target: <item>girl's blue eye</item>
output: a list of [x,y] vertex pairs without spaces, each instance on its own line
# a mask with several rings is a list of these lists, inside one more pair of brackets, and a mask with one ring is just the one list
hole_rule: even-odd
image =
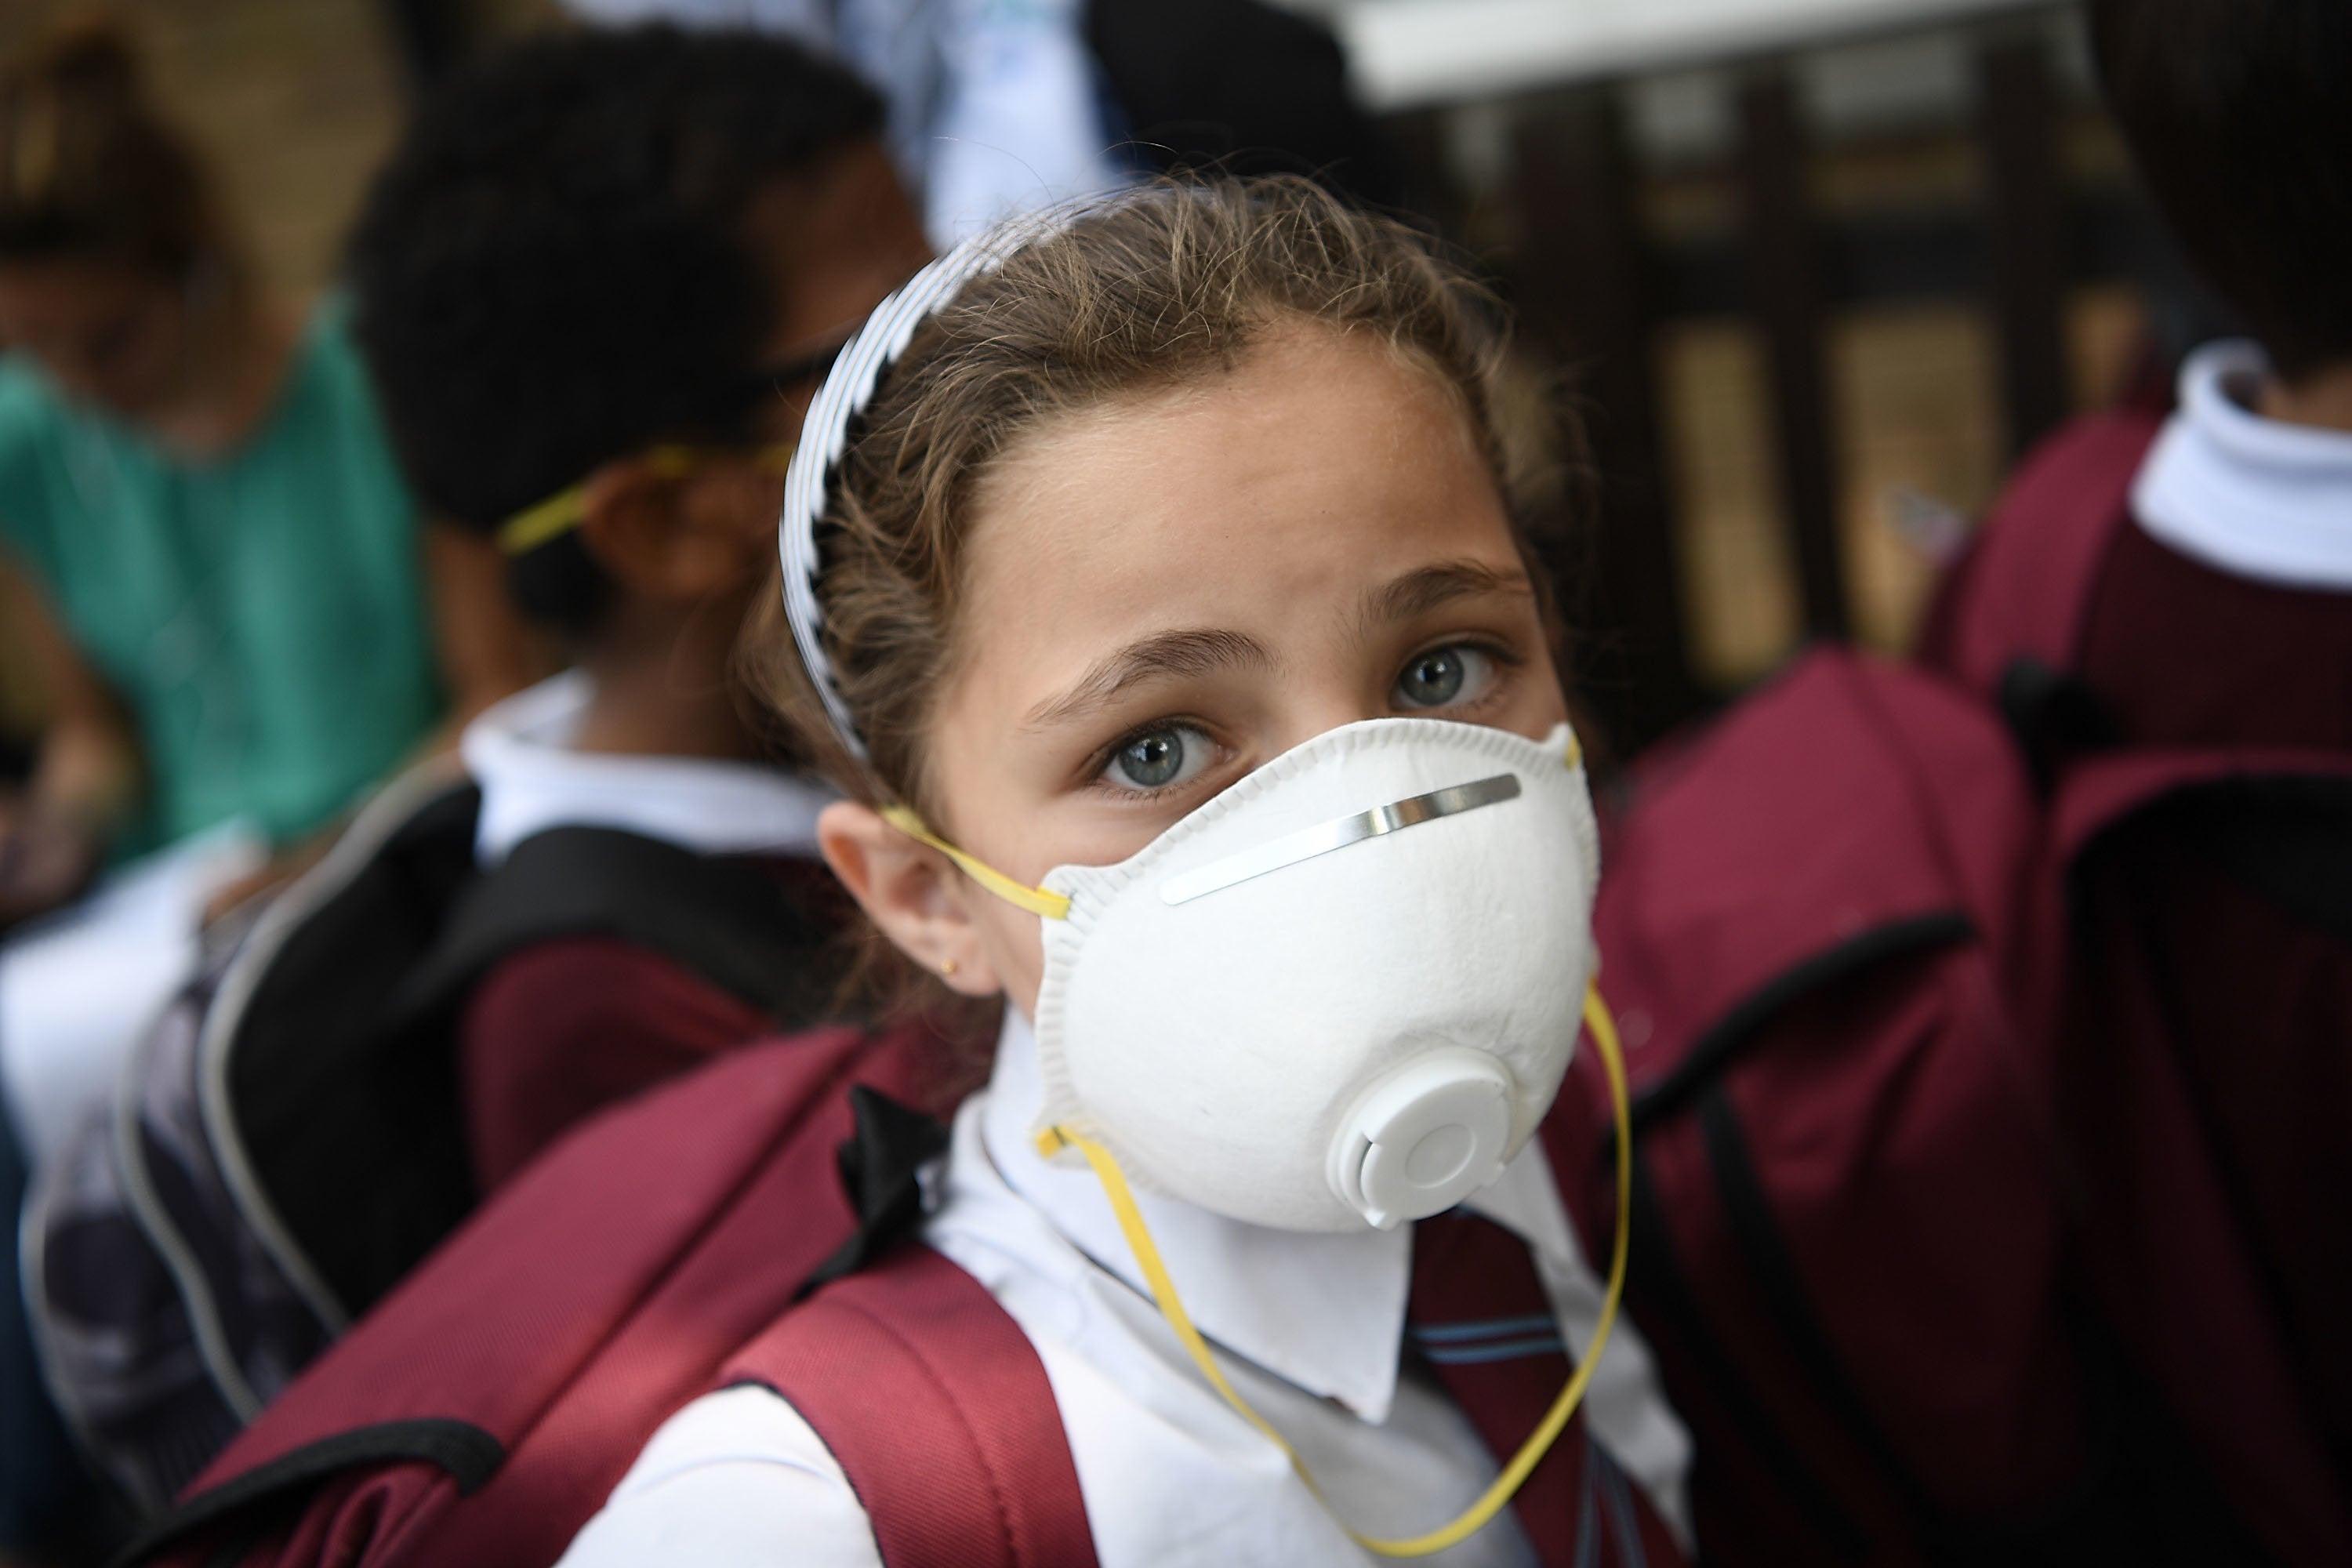
[[1214,742],[1196,728],[1171,725],[1131,737],[1115,751],[1102,775],[1104,782],[1136,793],[1163,790],[1195,777],[1214,758]]
[[1398,706],[1410,710],[1442,708],[1475,699],[1483,693],[1493,678],[1493,658],[1469,645],[1453,645],[1423,652],[1411,660],[1401,674],[1391,695]]

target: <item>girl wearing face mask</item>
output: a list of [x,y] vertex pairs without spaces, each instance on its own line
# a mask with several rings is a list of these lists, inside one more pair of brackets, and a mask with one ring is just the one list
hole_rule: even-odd
[[[1618,1238],[1574,1233],[1537,1134],[1586,1017],[1596,855],[1582,768],[1556,664],[1559,627],[1511,507],[1513,467],[1496,414],[1501,338],[1483,296],[1402,226],[1349,210],[1307,183],[1150,189],[979,240],[941,259],[875,315],[813,406],[787,490],[782,604],[751,637],[781,710],[847,795],[821,822],[825,856],[897,952],[958,994],[1003,1005],[993,1077],[959,1114],[921,1239],[982,1284],[1036,1351],[1066,1440],[1099,1563],[1352,1563],[1394,1555],[1461,1564],[1671,1562],[1680,1552],[1687,1443],[1606,1282]],[[818,1432],[769,1387],[739,1386],[695,1401],[659,1431],[565,1562],[874,1564],[877,1526]]]

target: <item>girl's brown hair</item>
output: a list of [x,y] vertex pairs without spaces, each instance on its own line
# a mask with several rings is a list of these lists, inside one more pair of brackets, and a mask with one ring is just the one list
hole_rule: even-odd
[[[1299,321],[1374,339],[1433,377],[1455,396],[1506,499],[1517,504],[1542,483],[1543,466],[1507,417],[1506,325],[1492,296],[1405,224],[1354,208],[1306,179],[1276,178],[1145,185],[1015,249],[996,271],[972,281],[918,331],[852,428],[820,521],[822,632],[842,694],[869,755],[861,765],[835,735],[772,594],[747,642],[757,686],[779,710],[795,745],[855,797],[928,807],[923,740],[959,651],[961,564],[976,489],[993,465],[1041,421],[1228,368],[1272,327]],[[1539,594],[1549,586],[1526,536],[1526,508],[1513,505]]]
[[153,106],[134,49],[121,31],[101,21],[60,26],[0,71],[0,260],[63,258],[101,259],[168,279],[185,279],[216,248],[220,229],[212,185],[192,145]]

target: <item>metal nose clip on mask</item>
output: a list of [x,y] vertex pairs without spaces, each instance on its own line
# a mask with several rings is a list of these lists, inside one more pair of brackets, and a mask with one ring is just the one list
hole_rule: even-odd
[[[1252,1224],[1316,1232],[1388,1227],[1445,1210],[1497,1177],[1549,1106],[1573,1049],[1593,962],[1589,921],[1598,867],[1595,828],[1580,759],[1565,725],[1542,743],[1496,729],[1422,719],[1381,719],[1332,730],[1272,762],[1203,805],[1126,862],[1056,868],[1033,890],[950,849],[988,888],[1044,916],[1045,967],[1035,1018],[1045,1095],[1035,1131],[1063,1128],[1102,1142],[1137,1184]],[[903,811],[898,825],[939,844]]]

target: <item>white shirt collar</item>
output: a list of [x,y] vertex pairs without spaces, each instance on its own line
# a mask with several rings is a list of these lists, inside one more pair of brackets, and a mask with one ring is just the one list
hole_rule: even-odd
[[2134,483],[2133,511],[2146,532],[2180,553],[2233,575],[2289,587],[2352,591],[2352,434],[2284,423],[2254,413],[2252,403],[2270,369],[2257,344],[2233,340],[2208,345],[2189,356],[2180,374],[2179,404]]
[[[1412,1230],[1304,1233],[1257,1226],[1139,1189],[1137,1203],[1190,1315],[1206,1337],[1298,1387],[1338,1401],[1373,1425],[1385,1421],[1394,1397],[1411,1276]],[[1008,1007],[980,1122],[986,1151],[1006,1184],[1081,1252],[1140,1292],[1149,1293],[1107,1199],[1090,1171],[1049,1163],[1036,1151],[1029,1136],[1043,1094],[1034,1031],[1017,1008]],[[1579,1257],[1569,1221],[1538,1141],[1530,1140],[1496,1184],[1464,1205],[1516,1232],[1541,1257],[1567,1266]]]
[[661,839],[703,854],[785,854],[814,857],[816,816],[834,795],[814,782],[781,769],[733,760],[584,752],[572,747],[594,690],[586,672],[574,669],[558,675],[487,709],[467,726],[461,742],[462,759],[482,794],[476,844],[478,862],[496,866],[523,839],[556,826],[608,826]]

